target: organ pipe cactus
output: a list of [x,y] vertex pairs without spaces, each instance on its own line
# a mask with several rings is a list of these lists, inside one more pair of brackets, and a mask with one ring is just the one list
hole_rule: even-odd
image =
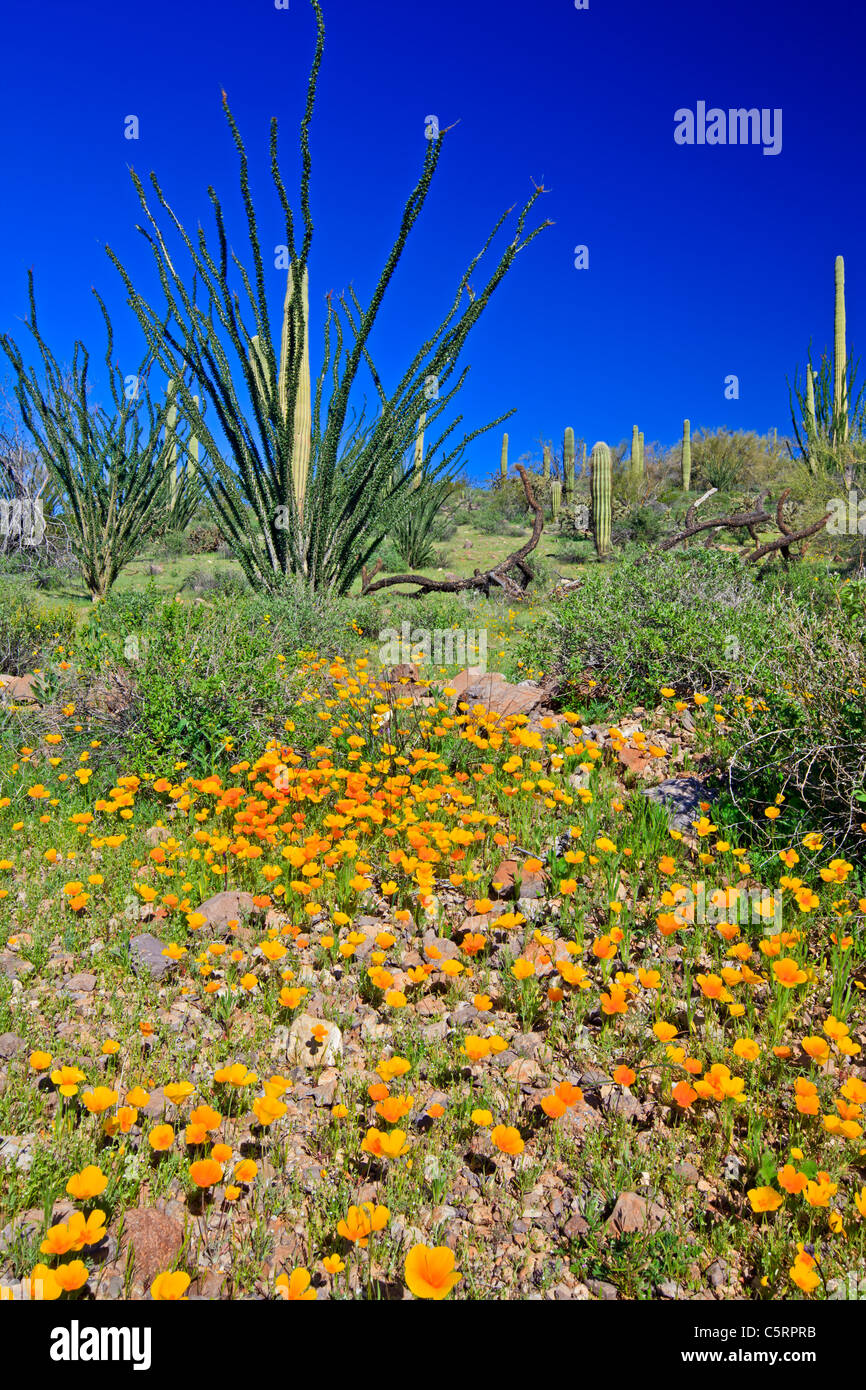
[[683,491],[689,492],[691,484],[691,454],[690,431],[690,421],[686,419],[683,426],[682,459],[682,485]]
[[564,432],[563,453],[564,494],[566,506],[571,507],[574,496],[575,470],[575,449],[574,432],[572,427],[567,427]]
[[605,559],[610,552],[612,482],[612,473],[610,449],[604,441],[594,444],[591,455],[591,486],[594,540],[598,559]]

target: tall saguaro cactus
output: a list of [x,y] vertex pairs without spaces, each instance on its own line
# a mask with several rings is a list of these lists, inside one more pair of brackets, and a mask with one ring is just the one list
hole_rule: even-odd
[[[198,473],[200,462],[200,443],[198,437],[192,434],[188,442],[188,453],[187,474],[190,479],[194,479]],[[193,400],[197,408],[201,406],[199,395],[194,395]]]
[[165,436],[167,447],[165,459],[165,468],[169,478],[169,504],[171,511],[175,511],[177,500],[178,481],[177,476],[177,464],[178,452],[176,435],[177,417],[177,408],[174,395],[174,380],[169,380],[167,392],[171,400],[167,413],[166,420]]
[[542,475],[545,480],[549,480],[551,476],[551,448],[549,444],[543,445],[543,466]]
[[508,451],[509,435],[504,432],[503,437],[500,461],[500,472],[502,480],[506,480],[508,471]]
[[689,492],[691,484],[691,454],[690,431],[690,421],[686,418],[683,425],[682,460],[682,485],[683,491]]
[[638,426],[634,424],[632,432],[632,440],[630,462],[630,470],[633,480],[639,479],[643,473],[643,463],[641,445],[641,437]]
[[559,514],[562,498],[562,485],[561,481],[557,479],[552,482],[551,487],[551,508],[552,520],[556,520]]
[[424,431],[426,423],[426,411],[420,416],[414,448],[414,469],[413,488],[420,488],[424,453]]
[[[303,340],[299,365],[292,340],[294,290],[292,266],[288,269],[281,338],[281,346],[277,381],[279,417],[286,427],[290,395],[290,375],[293,365],[297,363],[298,379],[293,418],[291,465],[293,488],[299,517],[302,518],[309,474],[312,437],[312,408],[309,347],[309,292],[307,267],[302,271],[300,300],[303,323]],[[257,377],[263,398],[268,377],[265,351],[257,333],[251,339],[249,357],[250,364]]]
[[574,432],[572,427],[567,427],[564,432],[563,451],[563,469],[565,502],[567,507],[572,505],[574,496],[575,472],[575,449]]
[[846,320],[844,278],[844,259],[840,254],[835,261],[834,362],[834,445],[845,442],[848,436],[847,365],[846,338]]
[[594,445],[591,455],[591,487],[594,537],[596,550],[599,559],[605,559],[610,552],[612,482],[612,473],[610,449],[605,442],[601,441]]

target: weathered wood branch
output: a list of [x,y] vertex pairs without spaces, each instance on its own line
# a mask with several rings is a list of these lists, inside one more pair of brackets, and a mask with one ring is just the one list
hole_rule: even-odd
[[[790,550],[791,546],[814,535],[826,526],[831,514],[827,514],[811,526],[795,532],[785,519],[783,507],[790,494],[790,488],[780,494],[777,502],[775,518],[765,508],[765,493],[760,497],[755,510],[700,522],[695,521],[696,508],[712,493],[707,494],[689,509],[686,518],[686,529],[660,544],[658,550],[666,551],[697,534],[710,529],[746,529],[756,544],[755,549],[744,557],[749,564],[779,550],[787,563],[791,560]],[[782,534],[779,538],[761,545],[756,528],[774,521]]]
[[404,584],[417,585],[415,592],[407,593],[407,597],[417,597],[428,592],[454,592],[474,589],[483,591],[488,597],[493,585],[501,587],[511,596],[519,596],[523,590],[509,575],[509,570],[516,569],[521,575],[526,586],[533,577],[533,572],[525,559],[536,547],[543,531],[543,508],[534,495],[529,477],[522,465],[518,464],[516,470],[522,481],[527,501],[534,515],[533,527],[529,539],[519,548],[501,562],[484,572],[477,571],[471,576],[454,580],[440,580],[417,574],[397,574],[372,582],[375,569],[370,575],[363,571],[361,593],[366,595],[388,587]]

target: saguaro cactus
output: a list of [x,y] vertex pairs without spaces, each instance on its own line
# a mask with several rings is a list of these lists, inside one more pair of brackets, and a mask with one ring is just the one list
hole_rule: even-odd
[[815,372],[810,363],[806,366],[806,404],[804,424],[807,442],[807,458],[810,471],[814,474],[817,470],[817,462],[815,456],[815,449],[817,437],[817,429],[815,399]]
[[596,551],[599,559],[605,559],[610,552],[612,480],[611,457],[609,448],[605,442],[601,441],[594,445],[591,455],[591,463],[592,477],[591,481],[593,524],[593,529]]
[[506,480],[508,471],[508,449],[509,437],[507,433],[503,433],[503,437],[500,462],[500,472],[502,480]]
[[632,434],[631,457],[631,473],[633,478],[639,477],[643,471],[641,452],[639,427],[634,424]]
[[551,475],[551,450],[550,445],[546,444],[543,447],[543,466],[542,475],[545,480],[549,480]]
[[[188,453],[187,474],[190,479],[194,477],[199,467],[200,455],[200,447],[199,440],[196,435],[191,435],[188,444]],[[194,394],[193,399],[197,407],[201,404],[198,396]]]
[[172,399],[172,403],[169,407],[166,418],[166,443],[171,438],[171,442],[166,454],[165,467],[169,475],[169,504],[171,511],[175,509],[177,498],[178,483],[177,476],[177,461],[178,453],[176,437],[177,413],[177,408],[173,398],[174,379],[168,381],[167,393]]
[[[304,328],[303,349],[295,407],[292,440],[292,468],[293,486],[298,513],[302,517],[309,473],[312,436],[310,363],[309,354],[309,303],[308,274],[305,267],[301,285],[301,300]],[[288,411],[289,377],[292,363],[291,334],[294,286],[291,266],[288,272],[282,327],[281,349],[277,380],[279,413],[285,423]],[[250,364],[256,375],[261,397],[265,403],[267,375],[263,348],[257,334],[251,338],[249,356]]]
[[414,467],[413,488],[417,489],[420,485],[424,451],[424,431],[426,423],[426,411],[420,415],[414,449]]
[[571,506],[574,495],[575,469],[575,449],[574,432],[572,427],[567,427],[564,433],[563,454],[564,493],[566,506]]
[[555,522],[559,514],[562,497],[562,484],[560,480],[554,480],[551,485],[551,508],[552,518]]
[[640,473],[642,474],[644,470],[644,460],[645,456],[644,439],[644,433],[642,430],[639,434],[639,449]]
[[686,418],[683,425],[682,460],[682,485],[683,491],[689,492],[691,483],[691,456],[690,433],[690,421]]
[[834,445],[847,440],[848,434],[847,368],[846,337],[846,319],[844,285],[844,259],[840,254],[835,261],[835,306],[834,329]]

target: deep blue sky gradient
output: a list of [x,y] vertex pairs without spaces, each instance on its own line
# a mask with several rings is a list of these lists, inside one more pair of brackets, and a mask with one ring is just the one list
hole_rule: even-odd
[[[473,367],[460,404],[468,429],[517,406],[509,425],[512,460],[572,424],[578,437],[619,442],[637,422],[649,442],[675,443],[683,425],[790,431],[786,377],[804,359],[810,336],[818,350],[832,344],[833,257],[846,256],[849,343],[866,341],[866,198],[863,185],[863,18],[843,0],[731,0],[711,6],[690,0],[590,0],[589,11],[576,11],[572,0],[438,0],[434,6],[384,0],[324,0],[327,43],[312,134],[314,242],[310,268],[314,362],[325,291],[353,284],[363,301],[371,292],[424,156],[424,117],[459,123],[448,136],[432,192],[391,288],[371,345],[387,384],[438,320],[464,267],[503,209],[528,197],[532,177],[550,190],[536,207],[555,222],[520,256],[470,340],[464,358]],[[137,365],[140,341],[104,246],[111,243],[146,292],[159,300],[150,254],[134,228],[140,212],[127,168],[156,173],[187,226],[210,225],[209,182],[225,201],[233,243],[248,261],[237,195],[236,156],[219,101],[225,86],[252,158],[260,229],[268,247],[284,240],[267,162],[268,117],[280,117],[284,169],[296,208],[297,132],[316,31],[307,0],[277,11],[271,0],[153,0],[138,6],[91,0],[85,5],[19,2],[4,13],[0,117],[4,213],[0,221],[0,327],[25,343],[26,267],[34,266],[41,328],[61,360],[79,335],[101,360],[103,325],[89,286],[96,284],[112,308],[123,369]],[[756,147],[680,147],[673,142],[674,110],[701,101],[720,106],[783,108],[783,149],[775,158]],[[499,430],[470,448],[470,473],[481,478],[499,462]],[[140,118],[141,139],[125,141],[122,121],[131,112]],[[590,270],[573,269],[573,247],[588,244]],[[724,400],[724,377],[739,375],[740,400]],[[273,269],[275,315],[281,307],[285,274]]]

